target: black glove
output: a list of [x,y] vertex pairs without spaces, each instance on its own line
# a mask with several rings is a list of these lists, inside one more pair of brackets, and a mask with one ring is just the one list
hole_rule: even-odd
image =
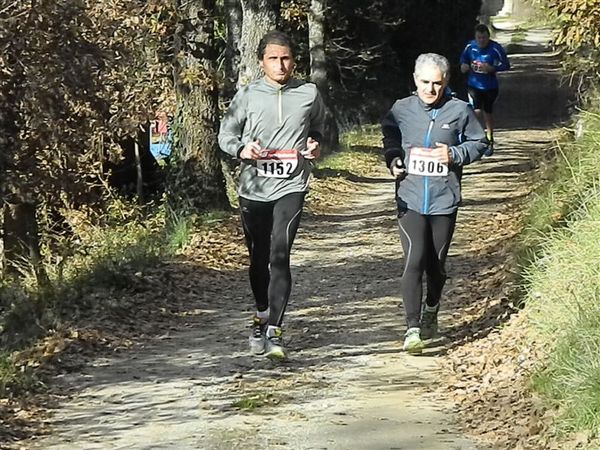
[[394,173],[393,169],[396,168],[400,170],[400,174],[396,175],[397,181],[401,181],[405,178],[407,174],[406,169],[403,162],[401,157],[396,157],[391,161],[390,168],[390,172],[393,176],[395,174]]

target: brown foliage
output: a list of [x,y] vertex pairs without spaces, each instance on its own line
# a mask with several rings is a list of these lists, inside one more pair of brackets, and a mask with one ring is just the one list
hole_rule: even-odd
[[558,21],[559,27],[555,39],[555,44],[564,51],[566,69],[573,75],[577,75],[582,86],[595,82],[600,75],[598,64],[600,60],[600,0],[546,0],[546,5],[550,12]]
[[3,190],[16,193],[30,201],[83,201],[91,186],[97,185],[102,157],[119,158],[119,150],[115,143],[120,137],[134,133],[138,123],[146,121],[156,104],[172,95],[167,67],[162,61],[168,53],[169,44],[162,41],[169,33],[172,17],[168,1],[156,0],[147,2],[72,0],[28,0],[9,4],[0,10],[0,126],[3,135],[8,136],[3,142]]

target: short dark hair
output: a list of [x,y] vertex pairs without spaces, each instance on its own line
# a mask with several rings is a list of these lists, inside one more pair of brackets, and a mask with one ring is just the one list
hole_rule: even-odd
[[484,33],[488,35],[489,37],[490,33],[489,28],[484,24],[477,24],[475,27],[475,33]]
[[272,44],[288,47],[294,57],[294,48],[290,37],[285,33],[278,30],[273,30],[266,33],[261,39],[258,46],[257,51],[257,56],[259,60],[263,59],[266,49],[267,45]]

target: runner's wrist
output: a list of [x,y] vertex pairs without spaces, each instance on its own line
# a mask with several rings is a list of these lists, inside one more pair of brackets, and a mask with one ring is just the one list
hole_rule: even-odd
[[241,155],[245,147],[243,144],[237,151],[236,154],[236,156],[238,159],[242,159]]
[[384,156],[387,168],[390,169],[393,167],[392,162],[397,158],[402,158],[403,156],[403,152],[398,148],[390,148],[385,150]]
[[449,164],[461,165],[462,163],[462,159],[461,154],[458,149],[458,148],[454,146],[450,146],[448,149],[449,155]]

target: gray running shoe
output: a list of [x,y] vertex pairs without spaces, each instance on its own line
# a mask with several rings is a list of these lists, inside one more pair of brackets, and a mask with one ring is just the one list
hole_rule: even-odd
[[490,157],[488,156],[492,156],[494,152],[494,142],[493,137],[489,138],[488,137],[489,143],[489,144],[488,148],[484,151],[484,155]]
[[266,337],[265,350],[265,356],[272,360],[281,361],[285,360],[287,357],[283,344],[282,333],[283,331],[281,327],[278,327],[273,330],[273,334]]
[[421,339],[431,339],[437,336],[438,330],[438,320],[439,302],[435,311],[427,311],[424,304],[422,311],[421,322]]
[[252,353],[258,355],[264,353],[265,349],[267,323],[265,320],[264,324],[261,319],[254,315],[252,325],[252,329],[251,333],[249,337],[249,341],[250,349]]
[[407,330],[403,346],[403,350],[410,354],[421,354],[424,347],[424,344],[420,336],[420,328],[412,327]]

